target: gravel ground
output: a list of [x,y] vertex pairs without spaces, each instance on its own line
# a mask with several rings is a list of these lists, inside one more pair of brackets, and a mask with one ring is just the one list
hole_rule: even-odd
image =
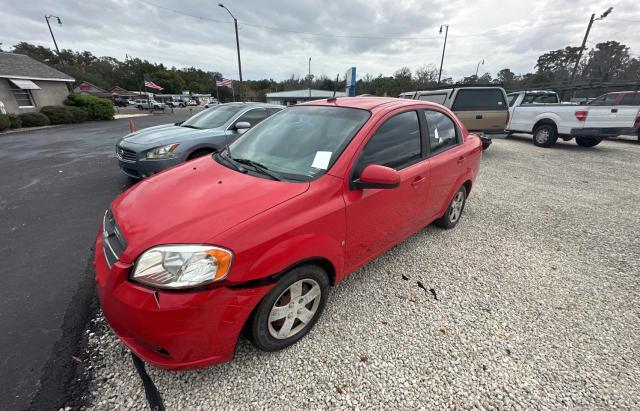
[[[640,409],[640,286],[638,261],[640,216],[638,188],[640,146],[633,141],[607,141],[592,149],[579,148],[574,142],[560,143],[550,150],[534,147],[529,136],[496,140],[482,160],[482,170],[459,225],[448,232],[429,226],[346,279],[331,292],[326,311],[312,332],[295,346],[277,353],[262,353],[242,339],[233,363],[193,372],[169,372],[146,366],[169,410],[198,409],[366,409],[472,409]],[[128,354],[98,316],[89,335],[90,365],[93,380],[90,385],[90,409],[145,409],[147,405],[142,385]]]

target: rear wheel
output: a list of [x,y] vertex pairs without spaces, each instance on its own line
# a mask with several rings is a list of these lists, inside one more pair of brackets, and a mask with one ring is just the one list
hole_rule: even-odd
[[303,265],[290,270],[263,299],[258,305],[250,321],[250,336],[253,343],[259,348],[266,351],[276,351],[290,346],[306,335],[314,325],[320,316],[325,306],[330,285],[327,273],[319,267],[314,265]]
[[577,137],[575,138],[577,145],[578,145],[582,147],[593,147],[597,145],[602,142],[602,138],[594,137]]
[[460,219],[466,202],[467,191],[465,186],[461,186],[457,192],[454,195],[444,215],[439,219],[433,223],[441,228],[450,229],[456,226]]
[[533,141],[534,145],[547,148],[552,146],[556,142],[558,138],[557,131],[555,126],[550,124],[541,124],[534,129],[533,136]]

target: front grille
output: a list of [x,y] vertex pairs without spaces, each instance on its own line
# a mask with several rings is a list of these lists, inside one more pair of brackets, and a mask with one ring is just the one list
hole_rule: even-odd
[[119,146],[116,146],[116,153],[118,158],[124,161],[135,162],[137,159],[137,153],[134,151],[123,148]]
[[105,213],[103,220],[103,251],[107,262],[110,268],[116,261],[118,261],[122,253],[127,248],[127,243],[118,226],[110,209],[108,209]]

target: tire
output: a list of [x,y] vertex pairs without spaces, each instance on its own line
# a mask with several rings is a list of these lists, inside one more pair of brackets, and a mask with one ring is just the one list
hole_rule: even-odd
[[143,106],[142,105],[138,105],[137,108],[139,110],[143,110]]
[[208,149],[200,149],[193,152],[188,156],[187,161],[191,160],[211,154],[215,151],[214,150]]
[[[289,271],[263,299],[256,308],[250,320],[250,338],[254,345],[263,351],[275,351],[283,349],[295,343],[305,336],[313,327],[324,310],[330,286],[327,273],[321,268],[315,265],[302,265]],[[312,293],[320,292],[314,298],[308,301],[302,299],[315,289]],[[292,293],[300,296],[297,301],[303,301],[303,305],[291,301]],[[306,315],[303,322],[298,316],[302,309],[306,310]],[[278,319],[269,321],[272,315],[285,315]]]
[[533,142],[535,146],[547,148],[555,144],[558,138],[557,131],[555,125],[549,124],[540,124],[533,132]]
[[444,215],[433,223],[437,226],[446,229],[450,229],[456,226],[460,219],[466,203],[467,191],[463,184],[454,195]]
[[597,145],[602,142],[602,138],[594,137],[576,137],[575,140],[577,144],[578,145],[582,147],[593,147]]

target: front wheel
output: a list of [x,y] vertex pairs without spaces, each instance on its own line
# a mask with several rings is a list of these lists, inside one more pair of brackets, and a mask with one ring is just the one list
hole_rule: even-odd
[[441,228],[450,229],[456,226],[460,219],[466,202],[467,192],[465,186],[461,186],[457,192],[454,195],[444,215],[439,219],[433,223]]
[[602,142],[602,138],[594,137],[577,137],[575,138],[577,145],[578,145],[582,147],[593,147],[597,145]]
[[276,351],[287,347],[295,343],[307,334],[317,321],[324,309],[330,285],[327,273],[320,267],[313,265],[303,265],[290,270],[263,299],[258,305],[250,321],[250,336],[253,343],[259,348],[265,351]]
[[542,124],[535,129],[533,133],[533,142],[535,146],[547,148],[552,146],[557,141],[558,137],[556,127],[550,124]]

